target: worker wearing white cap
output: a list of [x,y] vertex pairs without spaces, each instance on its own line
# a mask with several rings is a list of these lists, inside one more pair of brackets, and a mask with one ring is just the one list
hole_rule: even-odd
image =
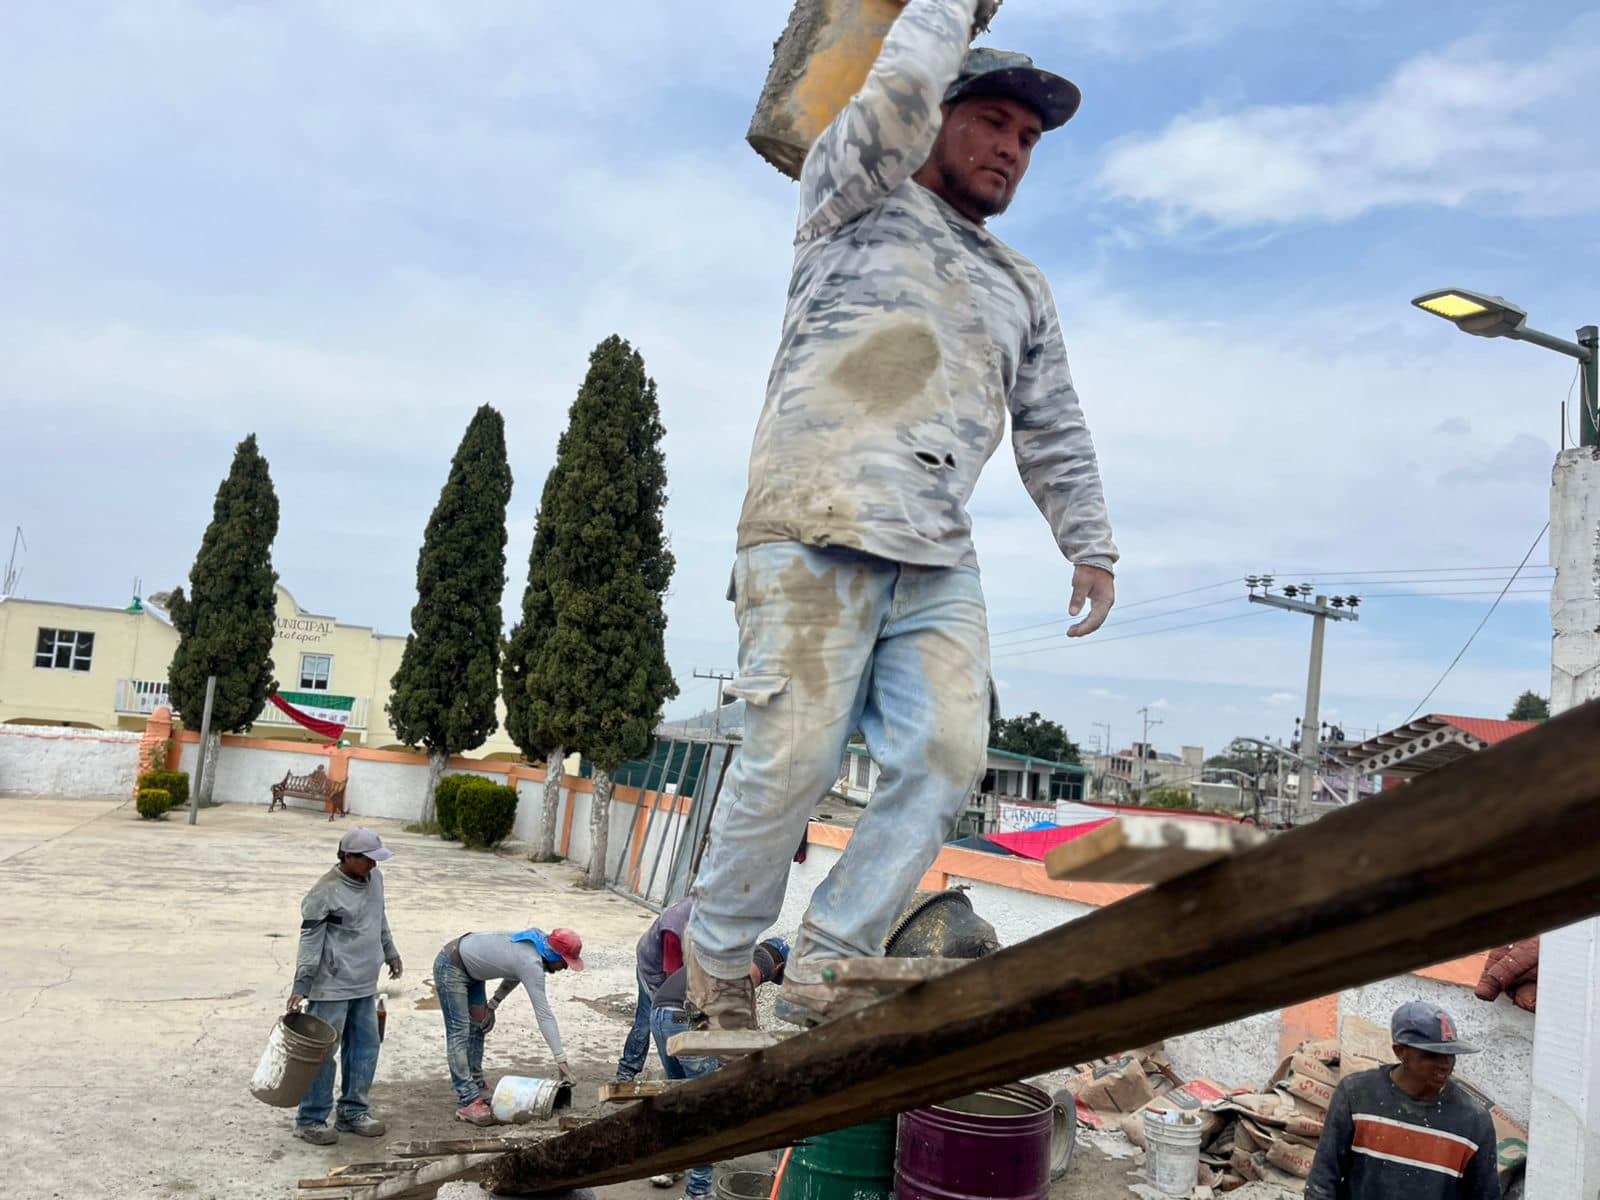
[[[305,1011],[332,1026],[340,1036],[339,1052],[328,1057],[299,1106],[294,1136],[319,1146],[337,1142],[339,1130],[374,1138],[386,1132],[386,1124],[370,1115],[367,1095],[376,1071],[379,1043],[376,997],[380,968],[387,963],[390,979],[399,978],[404,968],[391,936],[385,913],[383,881],[376,863],[393,856],[375,832],[361,826],[347,832],[338,843],[338,863],[316,882],[302,901],[299,947],[288,1009],[294,1011],[305,1001]],[[342,1083],[336,1123],[330,1127],[336,1062],[341,1063]]]

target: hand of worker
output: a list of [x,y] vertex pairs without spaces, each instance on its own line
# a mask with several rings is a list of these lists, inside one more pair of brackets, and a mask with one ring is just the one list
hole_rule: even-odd
[[977,5],[973,29],[974,38],[988,29],[1000,5],[1001,0],[979,0]]
[[469,1006],[469,1018],[473,1025],[485,1034],[494,1028],[496,1018],[493,1005]]
[[403,963],[401,957],[397,956],[387,961],[389,972],[390,979],[399,979],[403,973]]
[[293,993],[289,998],[286,1007],[286,1013],[291,1013],[297,1011],[302,1003],[306,998],[304,994],[298,993]]
[[1074,570],[1072,595],[1068,613],[1076,618],[1083,610],[1087,601],[1091,612],[1080,621],[1069,627],[1068,637],[1082,637],[1091,634],[1101,627],[1115,602],[1115,580],[1111,572],[1093,566],[1077,565]]
[[558,1078],[561,1082],[570,1084],[576,1081],[567,1059],[561,1059],[556,1062]]

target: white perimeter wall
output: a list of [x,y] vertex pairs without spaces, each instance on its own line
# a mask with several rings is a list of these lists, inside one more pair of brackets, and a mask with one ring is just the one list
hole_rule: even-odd
[[[212,796],[214,801],[265,805],[270,802],[272,785],[282,780],[286,773],[303,774],[313,771],[319,764],[327,768],[329,756],[318,750],[302,753],[261,748],[246,748],[225,744],[219,750]],[[198,758],[198,742],[181,742],[179,769],[189,774],[192,792],[195,783]]]
[[[1477,1000],[1469,988],[1409,975],[1341,993],[1341,1015],[1356,1014],[1386,1026],[1393,1010],[1406,1000],[1421,999],[1442,1005],[1457,1021],[1465,1039],[1482,1047],[1485,1053],[1462,1058],[1459,1071],[1519,1121],[1526,1121],[1529,1107],[1533,1018],[1503,998],[1492,1005]],[[1279,1015],[1276,1010],[1168,1040],[1165,1046],[1176,1070],[1185,1078],[1207,1075],[1226,1085],[1254,1087],[1266,1083],[1278,1066]],[[1092,906],[950,875],[950,886],[966,886],[975,911],[995,927],[1002,945],[1009,946],[1096,911]],[[811,845],[806,862],[792,868],[781,914],[771,931],[793,940],[811,895],[842,854],[837,849]]]
[[86,730],[53,726],[0,725],[0,793],[75,799],[104,798],[130,799],[136,782],[141,735],[137,732]]

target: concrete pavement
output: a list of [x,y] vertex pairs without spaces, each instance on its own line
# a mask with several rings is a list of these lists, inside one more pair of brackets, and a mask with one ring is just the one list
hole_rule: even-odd
[[[531,864],[518,854],[483,854],[402,830],[394,822],[370,822],[397,854],[384,867],[390,924],[407,969],[401,981],[382,981],[389,1021],[372,1096],[374,1112],[389,1123],[388,1138],[369,1141],[346,1134],[336,1147],[315,1148],[290,1137],[294,1111],[268,1108],[251,1098],[247,1083],[289,990],[303,892],[334,862],[337,839],[356,819],[328,822],[319,814],[230,805],[202,811],[194,828],[179,813],[161,822],[139,821],[129,803],[0,798],[0,1096],[8,1117],[0,1125],[0,1152],[10,1174],[5,1194],[28,1198],[137,1197],[285,1198],[297,1179],[375,1156],[386,1141],[458,1136],[468,1129],[456,1121],[430,967],[440,945],[465,930],[567,925],[584,936],[587,972],[552,976],[549,993],[579,1081],[579,1105],[592,1101],[595,1084],[611,1077],[634,1004],[633,945],[654,914],[612,893],[582,890],[575,867]],[[504,1004],[485,1056],[487,1076],[554,1074],[547,1052],[520,993]]]

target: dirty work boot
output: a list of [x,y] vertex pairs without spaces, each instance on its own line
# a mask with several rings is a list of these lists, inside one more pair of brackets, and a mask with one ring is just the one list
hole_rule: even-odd
[[456,1119],[478,1126],[491,1126],[499,1124],[488,1104],[487,1105],[481,1097],[469,1104],[455,1109]]
[[684,939],[684,959],[687,975],[685,1009],[691,1026],[698,1030],[736,1031],[758,1029],[754,987],[748,973],[737,979],[723,979],[708,973],[701,966],[692,944],[686,935]]
[[856,987],[842,987],[822,981],[804,982],[786,973],[774,1008],[775,1017],[787,1023],[807,1029],[869,1006],[884,998],[882,992]]
[[363,1137],[379,1137],[386,1133],[386,1124],[382,1121],[364,1113],[352,1118],[339,1116],[335,1128],[339,1131],[347,1131]]
[[327,1123],[296,1124],[293,1134],[296,1138],[314,1145],[330,1145],[335,1144],[339,1141],[337,1132]]

